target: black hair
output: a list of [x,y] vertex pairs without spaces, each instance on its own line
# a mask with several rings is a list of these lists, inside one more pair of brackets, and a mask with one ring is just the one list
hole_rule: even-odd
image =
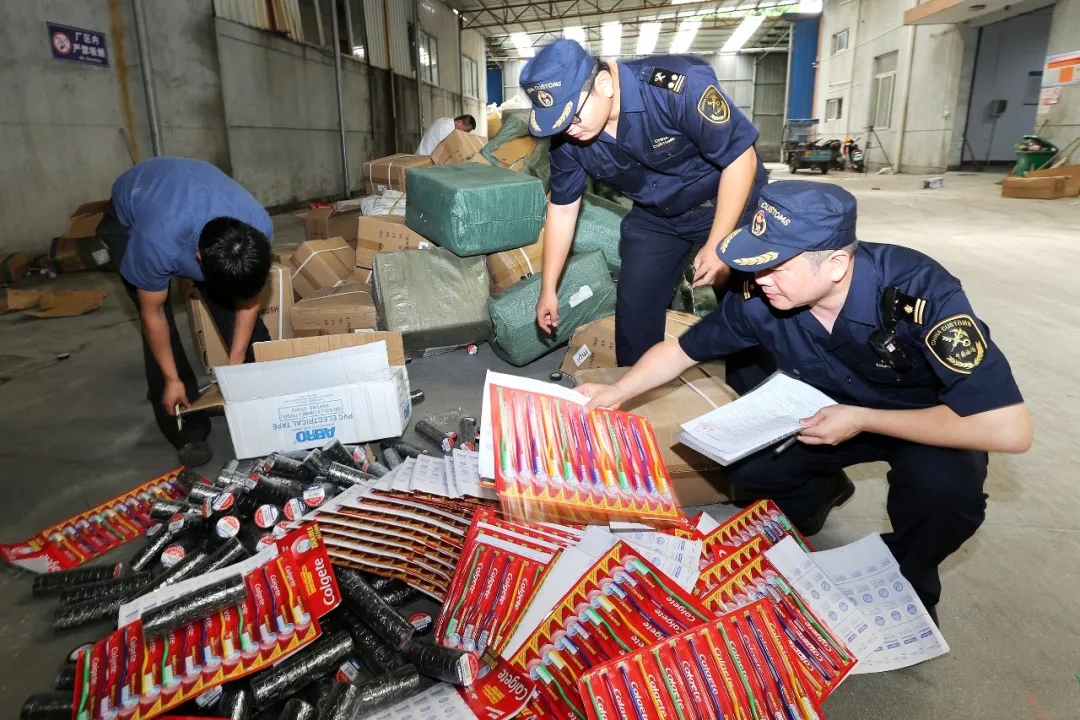
[[259,294],[267,280],[271,264],[271,244],[266,235],[242,221],[228,217],[217,217],[206,223],[200,235],[198,245],[202,270],[208,289],[221,299],[233,302],[250,299]]
[[456,117],[455,120],[457,122],[461,122],[469,126],[469,131],[475,130],[477,126],[475,118],[472,115],[467,114]]

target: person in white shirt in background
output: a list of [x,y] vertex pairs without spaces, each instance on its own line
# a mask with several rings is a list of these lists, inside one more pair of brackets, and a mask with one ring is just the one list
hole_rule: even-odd
[[438,118],[425,133],[415,154],[420,155],[430,155],[440,143],[456,129],[465,132],[472,132],[476,127],[476,121],[474,117],[466,114],[453,119],[446,117]]

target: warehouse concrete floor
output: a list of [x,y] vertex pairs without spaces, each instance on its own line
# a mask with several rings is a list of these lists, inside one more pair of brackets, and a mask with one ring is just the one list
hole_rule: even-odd
[[[1036,421],[1035,448],[1023,457],[994,456],[987,485],[991,500],[986,525],[945,567],[941,627],[953,651],[948,656],[905,671],[850,678],[824,707],[830,719],[855,719],[1080,718],[1080,615],[1071,599],[1080,596],[1080,491],[1077,486],[1080,383],[1069,359],[1080,352],[1080,291],[1076,283],[1075,247],[1080,237],[1080,201],[1001,200],[992,175],[948,175],[944,189],[921,190],[916,176],[828,177],[859,196],[861,239],[909,245],[931,254],[962,279],[975,308],[1009,358]],[[138,327],[133,310],[114,276],[87,274],[60,278],[55,284],[70,287],[108,286],[110,294],[100,311],[75,319],[30,320],[13,313],[0,318],[0,399],[5,425],[0,451],[0,542],[14,542],[174,467],[175,455],[159,436],[146,403]],[[66,651],[105,632],[95,628],[55,638],[49,626],[53,603],[30,600],[30,576],[6,568],[0,572],[0,605],[6,609],[0,631],[0,705],[9,717],[30,692],[48,689]],[[479,415],[481,381],[487,367],[543,378],[560,363],[560,352],[518,371],[507,368],[484,346],[476,357],[460,351],[410,364],[411,385],[427,392],[420,414],[460,409]],[[833,547],[886,528],[884,466],[870,465],[855,469],[858,492],[813,541],[819,547]],[[232,455],[227,429],[221,418],[215,420],[213,472]],[[279,243],[302,239],[302,229],[292,216],[277,217]],[[718,505],[708,509],[722,519],[730,510]]]

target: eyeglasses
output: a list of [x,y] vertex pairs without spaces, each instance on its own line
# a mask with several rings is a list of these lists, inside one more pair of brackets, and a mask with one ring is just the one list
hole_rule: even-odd
[[576,124],[580,125],[582,123],[582,119],[580,114],[588,100],[591,95],[591,89],[586,95],[585,99],[581,103],[576,112],[572,120],[571,124]]

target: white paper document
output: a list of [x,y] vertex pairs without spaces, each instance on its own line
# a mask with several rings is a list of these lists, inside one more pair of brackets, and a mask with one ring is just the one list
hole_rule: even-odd
[[852,673],[874,673],[904,668],[946,654],[950,648],[910,584],[903,576],[895,559],[879,535],[875,533],[853,543],[834,549],[810,553],[814,562],[873,624],[882,639],[882,643],[870,657],[856,666]]
[[588,526],[576,548],[597,560],[621,540],[641,555],[685,590],[692,591],[700,574],[701,541],[694,541],[653,531],[639,531],[612,533],[601,526]]
[[824,407],[836,404],[832,399],[812,386],[778,372],[745,396],[681,425],[683,431],[676,435],[677,440],[723,465],[727,465],[795,434],[803,428],[799,420],[812,416]]
[[789,584],[804,600],[811,609],[862,663],[870,658],[884,640],[868,618],[844,593],[838,586],[791,537],[786,537],[779,543],[765,552],[765,556]]

